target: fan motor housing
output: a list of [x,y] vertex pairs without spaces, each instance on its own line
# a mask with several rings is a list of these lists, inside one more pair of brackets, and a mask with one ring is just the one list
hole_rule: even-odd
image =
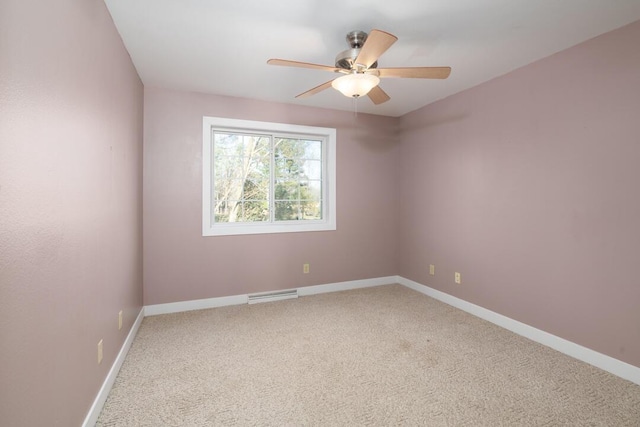
[[[346,36],[346,40],[350,47],[351,48],[341,52],[335,57],[335,67],[338,68],[348,70],[352,70],[359,53],[367,38],[367,33],[362,31],[351,31]],[[377,61],[369,67],[370,68],[377,68]]]

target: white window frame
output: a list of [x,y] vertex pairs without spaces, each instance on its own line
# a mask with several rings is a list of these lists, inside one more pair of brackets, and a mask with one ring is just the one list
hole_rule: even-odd
[[[202,198],[203,202],[202,231],[203,236],[218,236],[297,232],[326,231],[336,230],[336,129],[329,128],[224,118],[203,116],[203,151]],[[322,138],[323,142],[323,155],[322,164],[323,168],[322,203],[323,214],[321,220],[290,221],[243,223],[214,223],[212,212],[213,180],[213,136],[214,130],[236,131],[240,133],[282,133],[307,137],[311,136]]]

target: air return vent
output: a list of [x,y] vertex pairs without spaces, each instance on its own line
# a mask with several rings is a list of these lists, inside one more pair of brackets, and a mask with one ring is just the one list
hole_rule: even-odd
[[271,302],[281,300],[289,299],[298,298],[298,294],[297,289],[293,289],[295,290],[290,290],[273,292],[254,294],[248,295],[248,304],[252,304],[266,302]]

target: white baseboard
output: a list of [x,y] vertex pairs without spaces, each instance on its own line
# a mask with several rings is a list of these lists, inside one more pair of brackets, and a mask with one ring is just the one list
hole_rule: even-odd
[[298,294],[301,296],[306,296],[318,294],[356,289],[370,287],[372,287],[397,283],[397,276],[387,276],[389,277],[384,277],[350,281],[340,282],[329,284],[310,286],[298,288]]
[[120,369],[131,346],[140,326],[145,315],[144,306],[140,311],[119,352],[88,413],[82,425],[84,427],[93,427],[96,423],[106,400]]
[[640,385],[640,368],[569,341],[515,320],[448,294],[397,275],[395,282],[469,313],[520,335],[582,361],[590,364],[636,384]]
[[212,308],[235,305],[248,304],[248,294],[238,295],[195,300],[158,304],[145,306],[145,316],[149,316],[205,309]]
[[[145,306],[145,316],[174,313],[187,311],[221,307],[225,306],[247,304],[248,302],[248,294],[212,298],[186,301]],[[342,282],[296,288],[299,296],[305,296],[323,293],[340,291],[377,286],[396,283],[397,276],[387,276],[389,277],[376,278]],[[280,291],[296,290],[295,289],[286,289]]]

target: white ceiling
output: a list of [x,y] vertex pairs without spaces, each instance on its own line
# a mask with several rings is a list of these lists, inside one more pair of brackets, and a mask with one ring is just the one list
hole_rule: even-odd
[[353,100],[330,88],[307,99],[294,99],[295,95],[334,78],[334,74],[322,71],[266,65],[268,58],[281,58],[333,66],[336,54],[348,48],[344,38],[348,31],[379,29],[395,34],[399,39],[379,60],[379,67],[452,66],[452,72],[448,80],[384,79],[380,86],[392,97],[389,102],[376,106],[367,98],[358,100],[357,111],[390,116],[399,116],[596,36],[640,19],[640,0],[279,0],[105,0],[144,85],[344,110],[354,110]]

